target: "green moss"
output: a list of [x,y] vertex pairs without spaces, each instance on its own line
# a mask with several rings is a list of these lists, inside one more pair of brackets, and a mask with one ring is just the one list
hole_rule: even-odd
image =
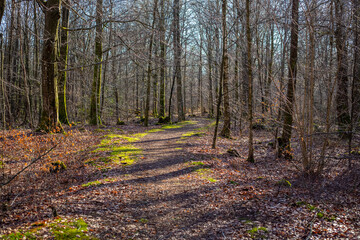
[[142,218],[141,217],[140,222],[145,224],[146,222],[147,224],[148,220],[144,218]]
[[214,127],[216,125],[216,121],[214,121],[210,123],[207,127]]
[[0,236],[0,239],[13,240],[19,240],[26,239],[33,240],[37,239],[36,235],[31,234],[33,233],[28,232],[24,232],[24,233],[20,231],[18,232],[13,233],[6,235]]
[[[202,178],[207,180],[211,182],[216,182],[217,180],[209,176],[208,175],[212,173],[212,170],[205,168],[200,168],[193,171],[195,172],[201,176]],[[198,165],[198,166],[202,166],[200,165],[202,164]]]
[[164,131],[163,129],[150,129],[152,130],[148,130],[147,133],[154,133]]
[[46,231],[41,231],[43,235],[45,233],[50,233],[50,239],[61,240],[83,239],[92,240],[96,240],[97,238],[87,235],[88,229],[88,224],[82,219],[69,220],[65,220],[58,218],[52,222],[48,224],[42,223],[40,225],[36,223],[30,227],[38,226],[40,227],[33,228],[27,231],[20,230],[14,233],[6,235],[0,236],[0,239],[12,240],[16,240],[29,239],[29,240],[42,239],[45,237],[43,236],[39,236],[39,230],[43,229]]
[[87,235],[86,233],[88,230],[88,225],[83,219],[79,219],[71,222],[64,221],[66,222],[61,221],[61,222],[50,224],[50,228],[55,240],[61,240],[80,239],[95,240],[96,238]]
[[123,146],[114,147],[111,152],[110,154],[111,156],[107,158],[109,159],[114,163],[120,164],[129,165],[133,164],[135,159],[137,159],[137,155],[141,154],[142,150],[132,145],[125,145]]
[[317,215],[318,218],[323,218],[324,217],[324,213],[320,212],[318,212]]
[[90,152],[92,153],[105,152],[110,151],[110,148],[108,147],[102,147],[98,148]]
[[111,140],[121,139],[125,140],[128,142],[134,142],[138,141],[142,138],[148,134],[146,133],[139,133],[130,135],[116,134],[110,134],[103,136],[106,138],[101,141],[101,145],[105,145],[113,143],[115,143]]
[[100,181],[96,180],[96,181],[85,183],[87,184],[82,184],[82,187],[87,187],[101,185],[102,183]]
[[191,162],[191,165],[200,166],[204,166],[204,163],[202,162]]
[[197,169],[194,171],[200,175],[202,175],[212,173],[212,170],[204,168],[201,168]]
[[310,204],[307,204],[307,208],[311,211],[315,210],[316,208],[316,207]]
[[109,145],[113,142],[111,141],[113,140],[109,139],[105,138],[107,139],[102,139],[100,145],[100,146],[104,146]]
[[307,202],[303,201],[299,201],[295,203],[297,204],[295,205],[302,206],[307,204]]
[[181,139],[185,139],[189,137],[197,136],[201,136],[205,134],[204,132],[198,132],[193,131],[183,134],[182,135]]
[[137,138],[141,138],[145,137],[148,133],[139,133],[131,135]]
[[182,150],[184,148],[175,148],[175,150]]
[[217,180],[211,177],[207,177],[206,179],[211,182],[216,182]]
[[180,125],[171,124],[168,124],[166,125],[165,125],[161,128],[164,129],[175,129],[183,127]]
[[285,179],[283,179],[279,180],[276,184],[276,185],[286,187],[291,187],[292,185],[289,181]]
[[141,149],[137,148],[132,145],[118,145],[116,139],[124,139],[129,142],[132,142],[140,140],[140,138],[144,137],[148,133],[137,133],[139,134],[134,134],[130,136],[121,135],[117,134],[110,134],[105,136],[105,139],[102,140],[100,147],[92,151],[92,153],[104,152],[108,152],[108,156],[103,158],[98,159],[85,162],[85,163],[98,168],[102,170],[105,167],[103,166],[111,163],[129,165],[134,163],[137,158],[136,156],[141,153]]
[[172,124],[169,124],[163,125],[162,129],[174,129],[181,128],[186,125],[195,124],[197,124],[197,121],[185,121],[181,122]]
[[102,129],[96,129],[93,131],[98,132],[106,132],[106,130]]
[[248,232],[251,236],[251,238],[265,238],[265,235],[264,237],[263,233],[267,233],[269,231],[264,227],[255,227],[250,230],[248,230]]

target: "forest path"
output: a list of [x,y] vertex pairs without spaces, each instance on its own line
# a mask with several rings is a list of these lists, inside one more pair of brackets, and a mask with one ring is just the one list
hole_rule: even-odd
[[92,225],[101,225],[94,228],[101,229],[98,237],[104,239],[218,239],[210,222],[216,217],[216,213],[205,210],[206,201],[201,200],[201,196],[205,196],[207,192],[214,188],[216,184],[212,178],[206,179],[207,172],[195,172],[199,169],[204,170],[199,162],[191,162],[202,160],[199,157],[186,151],[186,146],[194,146],[196,142],[186,140],[194,140],[197,136],[199,131],[211,123],[208,119],[200,119],[179,125],[171,125],[162,131],[149,133],[138,141],[131,144],[142,150],[142,157],[133,164],[123,168],[114,168],[104,174],[103,178],[117,179],[116,181],[96,187],[86,197],[86,207],[82,206],[75,213],[80,214]]

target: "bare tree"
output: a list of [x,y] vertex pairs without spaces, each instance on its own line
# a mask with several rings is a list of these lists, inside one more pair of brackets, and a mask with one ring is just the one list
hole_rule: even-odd
[[285,99],[283,117],[284,118],[283,127],[282,137],[278,139],[279,143],[278,156],[283,156],[287,158],[292,158],[290,142],[292,131],[294,106],[295,98],[295,91],[297,71],[298,45],[299,19],[299,0],[292,0],[292,14],[291,31],[290,54],[288,79],[286,101]]
[[253,89],[252,68],[252,57],[251,53],[252,43],[251,35],[250,22],[250,0],[246,0],[246,28],[247,50],[247,63],[248,91],[248,95],[249,127],[249,131],[248,156],[247,160],[250,162],[254,162],[255,161],[254,157],[253,138]]
[[182,88],[181,67],[181,52],[180,31],[180,0],[174,0],[173,7],[173,35],[174,57],[174,78],[176,82],[177,100],[178,121],[182,121],[185,120],[184,105],[182,93]]
[[229,59],[227,47],[228,47],[227,42],[227,26],[226,22],[227,8],[227,2],[226,0],[222,0],[222,25],[223,37],[222,41],[223,45],[223,78],[222,85],[223,83],[224,105],[224,123],[223,128],[221,132],[222,137],[230,138],[230,126],[231,122],[230,111],[229,86],[228,88],[229,82]]
[[58,76],[57,50],[58,38],[58,31],[60,15],[61,0],[48,0],[45,5],[45,17],[44,38],[44,42],[42,56],[42,97],[43,101],[42,114],[39,127],[43,130],[48,131],[55,129],[60,126],[58,111],[58,90],[57,86]]
[[97,0],[96,5],[96,24],[95,47],[95,57],[94,74],[93,79],[91,96],[90,111],[90,124],[94,125],[101,124],[100,107],[100,98],[102,81],[101,77],[102,65],[102,56],[103,52],[102,48],[103,34],[103,29],[102,25],[103,17],[103,0]]

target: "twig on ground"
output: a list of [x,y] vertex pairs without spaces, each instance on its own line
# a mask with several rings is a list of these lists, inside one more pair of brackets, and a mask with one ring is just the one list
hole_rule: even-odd
[[313,226],[317,216],[318,212],[319,211],[316,211],[313,218],[312,219],[309,225],[310,225],[310,229],[309,233],[305,239],[305,240],[309,240],[311,238],[313,230]]
[[5,183],[1,183],[0,186],[0,187],[4,186],[8,184],[12,181],[23,172],[28,168],[38,161],[39,160],[45,156],[49,153],[54,149],[57,147],[58,143],[56,144],[44,153],[38,156],[38,157],[31,160],[30,164],[25,167],[17,173],[6,182]]

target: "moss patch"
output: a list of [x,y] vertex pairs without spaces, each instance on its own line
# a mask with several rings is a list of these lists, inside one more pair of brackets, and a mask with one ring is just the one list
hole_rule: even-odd
[[197,124],[197,121],[185,121],[181,122],[172,124],[169,124],[163,125],[162,129],[174,129],[181,128],[186,125]]
[[103,184],[116,181],[116,179],[110,178],[105,178],[107,179],[98,180],[86,183],[87,184],[82,184],[82,187],[87,187],[94,186],[103,185]]
[[204,166],[204,163],[202,162],[191,162],[191,165],[200,166]]
[[264,227],[255,227],[248,231],[249,235],[250,233],[251,238],[263,238],[267,237],[264,235],[269,231]]
[[166,125],[165,125],[161,128],[164,129],[175,129],[183,127],[180,125],[172,124],[168,124]]
[[199,136],[203,136],[205,134],[204,132],[193,131],[183,134],[182,135],[181,139],[185,139],[189,137]]
[[106,152],[105,157],[103,157],[85,162],[87,164],[95,167],[103,171],[107,171],[109,167],[106,165],[112,164],[116,164],[129,165],[133,164],[137,157],[141,153],[141,149],[137,148],[134,146],[129,144],[127,145],[121,145],[124,141],[129,142],[134,142],[138,141],[149,133],[139,133],[128,135],[111,133],[104,136],[104,137],[101,141],[100,145],[96,149],[91,152],[94,153]]
[[56,240],[75,239],[97,239],[86,234],[88,230],[88,224],[82,219],[78,219],[73,221],[61,220],[54,223],[50,224],[50,230]]
[[202,177],[202,178],[207,180],[213,183],[217,181],[217,180],[209,176],[213,171],[211,169],[205,168],[197,168],[199,169],[195,169],[194,172],[195,172]]
[[137,159],[136,156],[140,154],[141,154],[142,150],[132,145],[123,145],[125,146],[121,146],[112,148],[111,156],[108,158],[111,159],[113,163],[129,165],[131,164]]
[[93,151],[95,153],[103,151],[108,152],[108,156],[93,160],[92,160],[85,162],[87,164],[98,168],[99,169],[103,169],[107,165],[111,164],[115,164],[130,165],[134,163],[134,161],[138,159],[138,155],[140,155],[142,151],[141,149],[129,144],[129,145],[116,146],[111,146],[99,148]]
[[[53,221],[47,224],[45,221],[33,223],[28,229],[24,230],[18,230],[17,232],[6,235],[0,236],[0,239],[15,240],[29,239],[33,240],[38,239],[43,239],[45,234],[50,236],[51,239],[60,240],[82,239],[93,240],[98,239],[89,235],[88,234],[88,224],[82,219],[67,220],[67,219],[58,218]],[[41,229],[41,234],[39,233]]]
[[154,133],[164,131],[164,129],[150,129],[152,130],[148,130],[147,133]]
[[89,182],[85,184],[82,184],[82,187],[86,187],[95,186],[102,184],[100,181],[96,180],[96,181]]
[[135,134],[128,135],[120,134],[109,134],[105,135],[103,140],[101,142],[100,146],[109,145],[118,142],[115,140],[124,140],[128,142],[134,142],[138,141],[142,138],[148,134],[149,133],[139,133]]

